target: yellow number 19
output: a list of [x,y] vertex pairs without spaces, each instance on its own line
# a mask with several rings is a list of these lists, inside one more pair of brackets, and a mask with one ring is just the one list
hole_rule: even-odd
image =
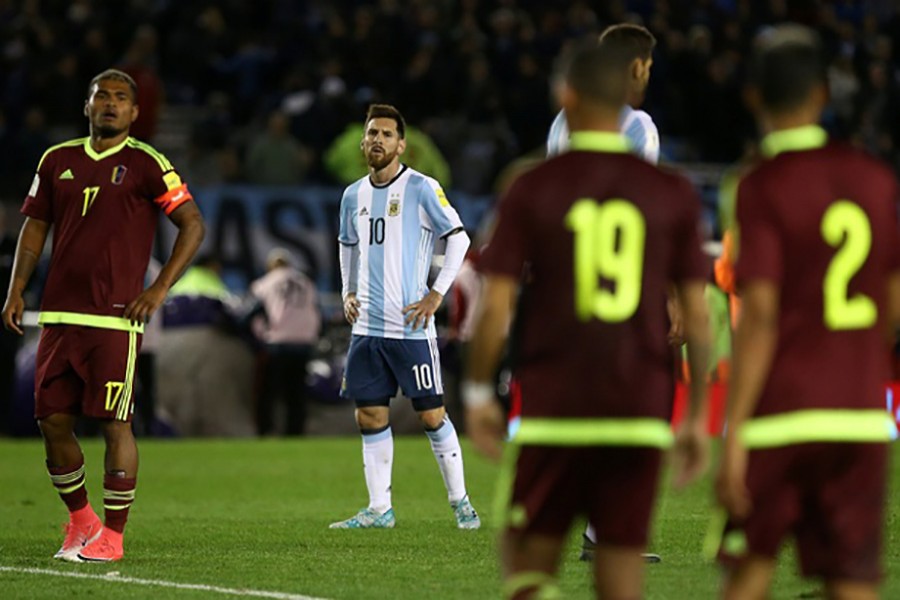
[[847,200],[839,200],[829,207],[823,217],[821,224],[821,233],[825,241],[838,250],[829,265],[823,282],[824,304],[824,320],[827,327],[832,330],[862,329],[873,326],[877,322],[878,313],[877,306],[871,298],[861,293],[857,293],[850,297],[848,289],[851,280],[865,263],[871,249],[872,235],[870,223],[866,214],[860,206]]
[[[635,313],[640,303],[646,232],[646,225],[643,215],[634,204],[622,199],[611,199],[601,204],[591,199],[581,199],[573,205],[566,216],[566,224],[574,233],[575,310],[578,318],[584,322],[593,318],[615,323],[627,320]],[[613,285],[609,288],[600,285],[600,277]]]

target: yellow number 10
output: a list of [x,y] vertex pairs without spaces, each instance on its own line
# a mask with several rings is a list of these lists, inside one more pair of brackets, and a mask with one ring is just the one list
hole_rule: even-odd
[[877,322],[878,312],[875,302],[868,296],[858,293],[850,297],[848,289],[850,281],[865,263],[871,249],[872,235],[870,223],[866,214],[860,206],[847,200],[839,200],[829,207],[823,217],[821,224],[821,233],[826,242],[833,247],[837,248],[837,252],[829,265],[823,282],[824,304],[824,320],[827,327],[832,330],[862,329],[873,326]]
[[[632,203],[622,199],[611,199],[601,204],[591,199],[581,199],[575,203],[566,215],[566,225],[574,234],[575,309],[579,319],[585,321],[595,318],[608,322],[621,322],[627,320],[636,312],[640,301],[645,247],[646,227],[643,215]],[[601,277],[612,284],[612,288],[600,286]]]

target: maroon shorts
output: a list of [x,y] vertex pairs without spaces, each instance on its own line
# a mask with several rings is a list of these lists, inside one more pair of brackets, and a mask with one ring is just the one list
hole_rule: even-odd
[[648,541],[650,519],[657,491],[662,452],[655,448],[595,446],[584,447],[522,446],[517,459],[507,524],[508,531],[562,537],[566,534],[576,516],[585,515],[597,531],[597,542],[615,546],[644,547]]
[[96,418],[130,421],[133,411],[133,383],[136,359],[142,335],[130,332],[71,325],[44,326],[40,339],[36,361],[35,384],[35,418],[40,419],[56,413],[81,414]]
[[[878,582],[881,577],[881,558],[888,461],[888,445],[880,443],[813,443],[751,451],[748,464],[747,483],[753,506],[751,515],[742,522],[732,521],[727,524],[720,559],[727,564],[737,562],[745,553],[775,558],[783,540],[791,534],[795,539],[802,573],[806,576],[837,580],[843,579]],[[736,535],[746,539],[730,555],[728,540]]]

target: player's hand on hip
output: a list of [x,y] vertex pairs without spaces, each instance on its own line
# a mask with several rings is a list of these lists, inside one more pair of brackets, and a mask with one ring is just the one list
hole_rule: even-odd
[[708,466],[709,458],[709,443],[703,419],[696,419],[692,421],[684,419],[676,434],[673,456],[673,483],[676,489],[680,489],[696,480],[704,474]]
[[126,306],[123,316],[134,323],[146,323],[152,315],[164,301],[168,290],[163,286],[154,284],[147,288],[136,298]]
[[466,432],[478,452],[495,461],[500,459],[502,452],[502,443],[506,433],[506,424],[499,402],[494,401],[478,407],[466,407],[465,412]]
[[15,332],[19,335],[23,335],[23,331],[21,327],[22,319],[24,311],[24,301],[21,295],[13,293],[8,296],[2,310],[2,316],[4,327],[9,331]]
[[726,438],[720,464],[715,483],[715,489],[717,500],[726,510],[730,516],[738,518],[747,517],[752,507],[749,492],[746,485],[746,477],[748,454],[746,449],[730,433]]
[[679,303],[677,299],[674,295],[670,294],[667,299],[667,310],[670,326],[667,337],[669,344],[673,346],[681,346],[684,342],[684,328],[682,311]]
[[359,317],[360,302],[356,297],[356,293],[349,293],[344,297],[343,304],[344,314],[346,319],[350,324],[354,324]]
[[421,323],[422,330],[426,328],[428,324],[428,320],[432,317],[439,307],[443,299],[442,295],[436,291],[432,290],[421,300],[404,307],[401,312],[406,315],[405,322],[407,325],[412,324],[412,330],[417,329]]

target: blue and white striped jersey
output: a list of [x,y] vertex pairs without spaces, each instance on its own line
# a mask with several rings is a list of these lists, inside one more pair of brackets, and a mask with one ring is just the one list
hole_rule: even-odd
[[436,335],[433,318],[424,330],[420,327],[414,331],[404,323],[403,307],[422,299],[428,291],[427,278],[431,264],[435,240],[463,227],[460,218],[436,180],[402,164],[401,169],[390,183],[378,187],[366,176],[347,187],[341,201],[339,243],[359,247],[356,281],[350,282],[350,289],[355,291],[360,305],[360,315],[352,329],[352,334],[397,339],[434,339]]
[[[658,163],[660,148],[658,131],[650,115],[644,111],[634,109],[626,105],[622,110],[620,117],[620,131],[628,140],[634,153],[646,161],[654,165]],[[547,156],[551,157],[560,154],[569,148],[569,130],[564,113],[562,110],[552,123],[547,140]]]

